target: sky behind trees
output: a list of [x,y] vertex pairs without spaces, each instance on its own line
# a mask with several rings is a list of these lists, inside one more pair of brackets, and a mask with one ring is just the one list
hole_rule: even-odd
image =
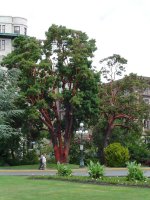
[[1,15],[12,16],[17,16],[27,18],[28,22],[28,35],[37,37],[39,39],[44,39],[45,33],[52,24],[63,25],[69,28],[80,30],[87,33],[90,38],[95,38],[98,49],[95,55],[95,59],[94,63],[100,70],[99,60],[105,57],[111,56],[113,54],[119,54],[128,60],[127,73],[133,72],[145,76],[150,76],[149,64],[150,52],[150,0],[41,0],[28,0],[24,1],[18,0],[6,0],[1,2]]

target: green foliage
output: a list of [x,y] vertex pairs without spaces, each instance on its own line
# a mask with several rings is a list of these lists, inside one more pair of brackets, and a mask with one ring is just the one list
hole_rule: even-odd
[[35,164],[39,163],[39,159],[37,154],[35,150],[32,150],[28,151],[23,157],[23,161],[22,159],[21,164]]
[[72,144],[70,148],[69,155],[69,163],[75,164],[79,164],[80,156],[80,150],[79,146],[80,144],[78,140],[74,139],[72,142]]
[[22,113],[23,115],[23,110],[20,110],[18,106],[16,104],[16,100],[18,96],[18,90],[17,83],[20,73],[20,71],[16,69],[6,70],[0,68],[0,117],[2,122],[6,124],[12,125],[17,117],[21,117]]
[[115,143],[111,144],[104,149],[105,159],[107,166],[114,167],[123,167],[125,166],[127,161],[129,161],[129,153],[128,149],[124,147],[119,143]]
[[130,129],[123,129],[120,127],[116,127],[113,131],[112,138],[111,136],[110,143],[112,143],[116,142],[121,143],[121,145],[125,146],[128,148],[130,156],[130,160],[136,160],[136,162],[143,164],[150,159],[150,150],[148,146],[148,143],[143,140],[143,138],[141,138],[141,133],[143,129],[141,131],[141,127],[137,125],[136,126],[132,124]]
[[[85,165],[87,165],[90,161],[91,159],[94,162],[98,161],[97,154],[97,149],[95,145],[93,144],[92,140],[84,140],[84,145],[83,154]],[[69,163],[78,164],[79,164],[80,160],[81,153],[80,150],[80,140],[76,138],[72,141],[72,144],[70,148],[69,157]]]
[[103,67],[101,69],[101,73],[103,76],[107,81],[111,81],[113,76],[114,79],[115,77],[116,76],[122,76],[122,75],[125,70],[125,66],[123,65],[127,64],[127,60],[119,55],[118,54],[114,54],[111,56],[103,59],[99,62],[103,64]]
[[7,161],[8,160],[13,158],[14,160],[16,155],[18,156],[18,150],[20,147],[20,142],[22,134],[19,130],[20,127],[22,122],[24,111],[19,108],[16,102],[17,97],[18,99],[19,93],[18,95],[19,90],[17,86],[17,82],[20,74],[20,70],[16,69],[9,69],[11,70],[4,69],[0,67],[0,150],[1,160],[6,163]]
[[[19,153],[17,155],[17,152],[15,158],[6,157],[8,158],[6,160],[5,158],[5,163],[6,163],[11,166],[17,166],[26,165],[37,164],[39,163],[39,159],[37,154],[35,150],[31,150],[25,153],[20,156],[19,157]],[[22,151],[20,152],[21,154],[22,152]]]
[[145,162],[146,161],[150,159],[150,150],[148,148],[147,144],[146,144],[142,141],[140,140],[142,139],[138,140],[134,139],[136,140],[131,144],[132,143],[127,144],[130,154],[130,159],[132,160],[136,160],[136,162],[144,164]]
[[[49,155],[53,153],[53,148],[51,142],[50,144],[50,140],[43,137],[44,138],[39,139],[36,143],[34,147],[34,148],[40,152],[40,155],[44,154]],[[50,159],[51,161],[51,156]]]
[[58,170],[57,174],[60,176],[71,176],[72,175],[72,171],[70,167],[66,165],[62,164],[57,164],[57,170]]
[[104,175],[104,167],[102,164],[101,166],[99,162],[95,163],[94,164],[91,160],[90,163],[88,166],[88,172],[90,176],[91,177],[95,179],[102,178]]
[[[101,73],[102,77],[104,78],[107,83],[101,83],[99,88],[100,106],[100,118],[104,119],[105,126],[101,126],[101,131],[105,127],[104,131],[100,133],[104,135],[103,142],[105,148],[108,145],[113,134],[113,130],[119,127],[123,130],[135,129],[143,126],[142,121],[143,119],[147,118],[149,114],[149,110],[150,106],[146,104],[143,100],[142,94],[147,87],[149,87],[147,83],[143,78],[131,73],[127,76],[124,76],[125,66],[127,64],[127,60],[123,58],[119,55],[113,54],[115,55],[103,59],[100,63],[102,64]],[[117,80],[117,76],[122,76],[122,79]]]
[[141,164],[137,164],[134,160],[134,162],[128,162],[127,165],[128,171],[127,180],[132,181],[137,181],[135,180],[140,181],[145,181],[146,179],[146,177],[145,177],[141,168]]
[[[94,123],[98,116],[99,112],[99,103],[98,92],[99,74],[92,69],[92,58],[96,49],[95,40],[89,39],[86,33],[70,29],[63,26],[52,25],[46,33],[46,38],[43,45],[34,38],[21,36],[14,39],[14,51],[3,59],[2,65],[9,68],[16,68],[20,69],[21,73],[18,85],[20,89],[21,101],[18,102],[19,105],[26,109],[26,114],[29,120],[34,121],[39,119],[43,124],[43,128],[48,128],[53,142],[57,140],[60,145],[64,140],[64,145],[68,145],[67,149],[70,145],[70,140],[73,136],[73,132],[77,127],[79,121],[84,121],[88,126]],[[64,133],[61,138],[59,133]],[[60,109],[62,115],[60,118]],[[63,145],[59,148],[64,148]],[[62,158],[63,154],[59,157]]]

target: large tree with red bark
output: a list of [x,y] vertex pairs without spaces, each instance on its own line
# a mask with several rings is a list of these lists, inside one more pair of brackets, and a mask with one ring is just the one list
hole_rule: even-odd
[[85,121],[85,124],[91,125],[94,121],[98,114],[98,108],[99,104],[98,91],[99,74],[92,69],[92,60],[93,54],[96,49],[95,40],[90,40],[86,34],[80,31],[72,30],[62,26],[52,25],[46,33],[46,39],[42,41],[39,41],[34,38],[20,36],[14,40],[14,51],[5,58],[2,64],[6,67],[11,68],[18,68],[21,70],[21,74],[19,84],[21,97],[20,102],[24,105],[26,105],[26,112],[28,113],[28,117],[33,120],[39,119],[42,121],[43,125],[49,132],[53,145],[56,161],[63,163],[68,161],[69,150],[71,141],[75,130],[81,121]]
[[143,77],[140,77],[135,74],[132,74],[124,76],[125,68],[126,63],[127,65],[127,60],[119,55],[115,54],[114,55],[106,58],[100,61],[102,65],[101,74],[105,81],[106,82],[102,83],[99,89],[99,93],[101,101],[100,102],[100,113],[101,127],[103,131],[103,143],[102,148],[105,148],[109,143],[112,136],[113,130],[117,127],[130,130],[134,127],[142,126],[143,121],[149,114],[149,106],[143,101],[143,97],[142,95],[144,91],[148,86],[146,82]]

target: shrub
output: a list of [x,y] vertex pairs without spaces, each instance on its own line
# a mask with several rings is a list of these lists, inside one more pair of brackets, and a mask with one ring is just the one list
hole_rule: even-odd
[[39,163],[39,159],[37,154],[35,150],[30,150],[32,151],[27,152],[26,156],[25,154],[22,161],[21,160],[21,164],[35,164]]
[[5,162],[3,158],[0,158],[0,166],[4,166],[5,164]]
[[13,166],[21,165],[22,163],[20,159],[14,158],[16,159],[7,159],[6,162],[8,165]]
[[63,164],[57,164],[57,171],[58,169],[57,175],[62,176],[71,176],[72,175],[72,171],[71,168],[70,168],[67,166]]
[[107,146],[104,150],[105,159],[107,166],[114,167],[122,167],[126,166],[126,162],[129,161],[129,153],[128,149],[124,147],[119,143],[112,143],[114,144],[110,144],[108,147]]
[[104,167],[102,164],[101,166],[99,162],[95,163],[94,164],[91,160],[90,163],[88,166],[88,172],[90,176],[91,177],[95,179],[97,179],[104,176]]
[[147,146],[146,144],[142,143],[133,143],[128,146],[128,147],[130,154],[130,159],[132,160],[136,160],[137,163],[141,163],[145,164],[146,161],[150,159],[150,151]]
[[127,180],[132,181],[130,180],[135,181],[135,180],[144,181],[146,179],[141,168],[141,164],[137,164],[134,160],[134,162],[128,162],[127,165],[128,171]]

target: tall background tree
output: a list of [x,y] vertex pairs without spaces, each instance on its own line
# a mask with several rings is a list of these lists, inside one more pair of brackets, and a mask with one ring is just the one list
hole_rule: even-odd
[[[102,157],[104,157],[103,152],[103,148],[107,147],[111,140],[115,131],[115,130],[120,130],[120,134],[129,132],[132,133],[134,129],[134,131],[140,131],[140,135],[142,133],[143,121],[149,114],[149,107],[143,100],[142,94],[147,86],[148,86],[143,78],[133,74],[127,75],[129,76],[124,76],[125,66],[127,64],[127,60],[123,58],[119,55],[114,54],[114,55],[109,57],[102,60],[101,61],[102,66],[101,70],[101,74],[105,82],[100,85],[99,91],[100,99],[101,99],[100,104],[100,117],[99,123],[97,127],[94,131],[96,133],[99,129],[100,133],[100,136],[96,134],[95,136],[96,140],[101,142],[100,147],[100,152],[102,152]],[[122,79],[118,79],[119,76]],[[117,132],[119,135],[119,131]]]
[[17,82],[20,71],[16,69],[7,70],[2,68],[0,68],[0,162],[7,162],[9,158],[10,159],[14,159],[16,151],[18,151],[20,139],[21,139],[21,133],[19,129],[21,127],[21,123],[20,121],[23,111],[19,109],[17,105],[16,104],[16,99],[18,95],[18,91]]
[[92,67],[92,60],[93,54],[96,49],[95,42],[94,40],[90,40],[86,34],[80,31],[72,30],[62,26],[52,25],[46,33],[46,40],[41,43],[34,38],[26,37],[19,37],[14,40],[14,51],[3,60],[3,65],[9,68],[19,68],[21,71],[19,85],[21,93],[20,103],[26,107],[26,112],[31,120],[36,120],[40,119],[44,127],[46,127],[50,134],[52,140],[56,161],[67,163],[71,139],[73,137],[74,131],[82,120],[87,125],[92,125],[98,115],[98,108],[99,104],[98,91],[99,74],[95,73]]

